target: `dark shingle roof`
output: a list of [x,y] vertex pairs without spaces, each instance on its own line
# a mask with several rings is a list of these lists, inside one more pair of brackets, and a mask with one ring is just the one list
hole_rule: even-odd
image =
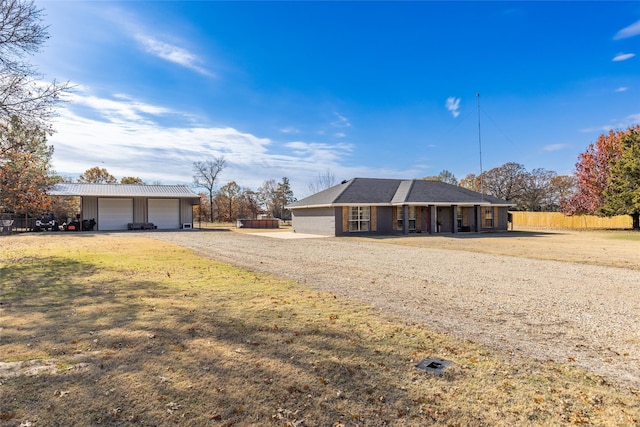
[[435,203],[447,203],[482,204],[483,202],[487,204],[508,204],[508,202],[495,197],[489,196],[458,186],[438,181],[414,180],[411,190],[405,201],[407,203],[420,203],[425,201],[429,201]]
[[503,200],[439,181],[363,178],[355,178],[288,205],[291,209],[324,206],[334,206],[360,204],[377,205],[426,204],[495,205],[512,206],[513,204]]
[[379,204],[383,204],[390,203],[396,192],[400,184],[400,180],[394,179],[382,179],[360,178],[356,178],[348,182],[349,184],[333,202],[335,204],[352,204],[356,203]]

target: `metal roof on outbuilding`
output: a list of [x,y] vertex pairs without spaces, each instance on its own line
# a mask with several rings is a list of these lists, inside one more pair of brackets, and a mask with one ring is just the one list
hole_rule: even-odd
[[88,196],[103,197],[138,197],[161,198],[178,198],[199,199],[198,195],[185,185],[156,185],[134,184],[96,184],[74,183],[61,183],[55,185],[49,192],[50,195],[59,196],[79,196],[84,197]]

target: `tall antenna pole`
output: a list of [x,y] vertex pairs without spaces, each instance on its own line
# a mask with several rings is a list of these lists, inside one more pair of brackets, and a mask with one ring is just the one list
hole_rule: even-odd
[[483,176],[482,153],[481,133],[480,110],[480,93],[476,93],[478,109],[478,136],[479,152],[480,174],[480,190],[482,201],[484,201]]

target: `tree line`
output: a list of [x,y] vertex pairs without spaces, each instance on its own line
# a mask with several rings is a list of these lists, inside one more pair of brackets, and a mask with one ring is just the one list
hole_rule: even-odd
[[[55,209],[61,212],[78,211],[73,202],[60,198],[52,198],[47,194],[53,185],[65,180],[53,171],[51,165],[53,147],[47,143],[47,136],[53,132],[51,122],[57,105],[70,88],[68,83],[44,83],[36,68],[24,59],[39,50],[48,36],[41,11],[29,0],[0,0],[0,214],[32,216]],[[634,125],[625,130],[613,130],[601,135],[579,155],[574,175],[566,176],[541,168],[528,171],[522,164],[510,162],[477,175],[471,173],[459,181],[446,169],[436,176],[424,179],[437,179],[513,202],[517,209],[535,211],[561,211],[567,214],[631,215],[634,229],[640,229],[640,125]],[[290,218],[285,206],[295,200],[288,177],[267,180],[256,190],[240,186],[233,180],[217,188],[219,174],[228,166],[224,157],[193,163],[194,186],[203,189],[198,215],[211,221],[233,221],[240,217],[251,218],[260,214],[285,219]],[[77,181],[145,185],[141,178],[130,176],[118,180],[103,168],[96,167],[85,171]],[[313,194],[334,185],[335,176],[327,170],[308,185]]]
[[289,179],[285,176],[279,183],[274,179],[265,180],[263,185],[256,190],[238,185],[235,181],[231,181],[218,188],[216,186],[219,174],[226,168],[227,162],[223,155],[204,161],[193,162],[194,175],[193,180],[195,187],[205,188],[205,192],[199,193],[201,202],[197,208],[196,217],[200,220],[207,220],[211,222],[233,222],[239,219],[254,219],[261,215],[272,218],[287,220],[291,219],[290,213],[285,207],[296,200]]
[[478,175],[470,174],[459,182],[451,172],[444,170],[439,175],[425,178],[443,181],[506,200],[516,204],[515,210],[538,211],[558,211],[570,215],[586,214],[603,216],[626,215],[632,216],[633,229],[640,229],[640,125],[634,125],[624,130],[612,130],[599,136],[595,143],[589,144],[584,152],[579,154],[573,176],[559,175],[553,171],[539,168],[528,171],[519,163],[509,162]]

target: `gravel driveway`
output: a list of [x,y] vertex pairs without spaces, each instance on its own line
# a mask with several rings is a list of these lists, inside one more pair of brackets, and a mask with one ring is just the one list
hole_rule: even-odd
[[640,271],[553,261],[545,261],[461,251],[408,247],[381,242],[340,238],[302,239],[291,240],[221,231],[198,231],[188,232],[143,233],[150,237],[173,242],[193,249],[203,255],[241,267],[292,279],[317,289],[370,304],[385,312],[413,322],[426,324],[431,330],[473,340],[504,352],[509,357],[523,355],[575,364],[606,377],[611,381],[640,390]]

